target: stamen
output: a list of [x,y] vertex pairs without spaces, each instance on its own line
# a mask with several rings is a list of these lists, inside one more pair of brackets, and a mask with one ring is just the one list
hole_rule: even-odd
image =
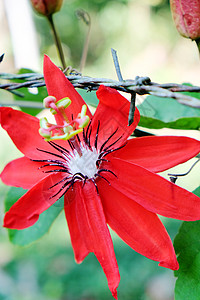
[[[107,176],[102,175],[103,171],[111,174],[117,178],[117,176],[112,170],[105,168],[100,168],[103,166],[103,162],[109,163],[109,160],[103,158],[107,155],[124,147],[126,144],[114,149],[113,148],[123,136],[117,137],[112,139],[118,130],[118,128],[107,138],[101,146],[99,151],[97,148],[98,146],[98,142],[100,127],[100,121],[99,121],[96,129],[96,133],[93,146],[91,146],[92,128],[91,119],[86,129],[83,128],[82,135],[83,133],[83,139],[80,139],[78,135],[74,136],[70,139],[68,141],[69,146],[72,150],[68,150],[52,141],[48,142],[59,154],[37,148],[37,150],[51,155],[55,156],[55,159],[32,160],[33,161],[43,163],[39,168],[40,169],[54,166],[55,168],[51,170],[47,169],[41,172],[43,172],[47,174],[52,173],[63,173],[63,178],[48,189],[52,189],[60,184],[62,185],[58,187],[58,191],[50,197],[50,199],[58,196],[59,200],[71,187],[73,191],[73,185],[77,182],[83,182],[82,187],[83,189],[88,179],[91,180],[95,187],[98,196],[99,194],[98,186],[95,180],[104,180],[110,185],[110,181],[106,178]],[[75,121],[72,114],[72,121],[76,122]],[[111,141],[110,145],[107,144]]]
[[72,144],[73,142],[72,138],[81,132],[82,132],[83,128],[87,126],[90,120],[89,116],[85,114],[87,113],[87,106],[84,104],[82,107],[80,112],[74,120],[73,115],[72,116],[72,121],[69,120],[66,113],[66,109],[71,103],[71,99],[67,98],[60,99],[59,101],[53,96],[48,96],[44,101],[45,107],[49,108],[53,115],[58,115],[60,119],[60,124],[50,124],[46,118],[42,118],[40,121],[40,127],[39,132],[42,137],[44,137],[44,141],[61,140],[67,140],[71,139]]

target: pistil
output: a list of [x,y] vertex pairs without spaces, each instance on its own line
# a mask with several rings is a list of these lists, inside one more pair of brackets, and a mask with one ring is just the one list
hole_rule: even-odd
[[68,118],[66,112],[66,108],[71,104],[71,100],[68,98],[64,98],[58,101],[54,96],[49,96],[44,99],[44,108],[50,108],[51,114],[59,116],[59,124],[50,124],[46,118],[42,118],[40,121],[40,126],[39,133],[44,137],[45,141],[62,140],[69,140],[73,147],[81,157],[82,154],[80,144],[77,140],[77,135],[84,130],[82,129],[87,126],[89,122],[89,117],[86,115],[87,107],[86,105],[83,105],[81,111],[76,118],[71,121],[70,122]]

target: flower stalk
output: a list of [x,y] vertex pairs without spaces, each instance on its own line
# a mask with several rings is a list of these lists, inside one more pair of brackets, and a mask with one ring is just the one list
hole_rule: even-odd
[[55,25],[53,19],[53,15],[51,14],[47,16],[47,18],[48,20],[53,33],[54,38],[57,49],[59,55],[63,70],[67,69],[66,68],[66,64],[65,61],[64,54],[61,42],[59,36],[55,27]]

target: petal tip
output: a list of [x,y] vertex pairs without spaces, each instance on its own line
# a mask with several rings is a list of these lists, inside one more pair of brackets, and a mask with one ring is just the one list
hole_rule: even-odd
[[4,219],[3,227],[11,229],[17,229],[19,230],[27,228],[35,224],[38,219],[39,219],[39,215],[37,214],[35,214],[27,218],[16,214],[9,213],[9,211],[5,214]]
[[51,62],[52,64],[52,62],[49,56],[45,54],[44,55],[44,64],[47,62]]
[[165,261],[161,261],[159,264],[159,266],[171,269],[171,270],[175,271],[179,269],[179,264],[176,258],[175,261],[172,262],[168,261],[170,262]]
[[118,300],[117,289],[116,289],[112,291],[112,295],[114,299]]

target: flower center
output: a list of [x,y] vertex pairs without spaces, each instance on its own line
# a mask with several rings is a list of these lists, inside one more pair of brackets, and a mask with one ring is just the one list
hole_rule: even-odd
[[[111,170],[104,166],[104,162],[109,162],[106,157],[109,154],[120,149],[126,145],[124,144],[121,146],[116,147],[117,142],[121,139],[122,136],[113,141],[112,139],[116,133],[117,129],[108,137],[100,147],[98,147],[98,137],[100,125],[100,122],[98,122],[97,130],[95,136],[94,144],[91,146],[91,138],[92,128],[90,122],[86,131],[83,129],[82,143],[78,135],[67,141],[71,149],[71,150],[66,149],[52,141],[48,142],[51,147],[54,148],[54,152],[52,152],[37,148],[37,150],[50,155],[49,159],[39,160],[33,160],[33,161],[45,163],[38,169],[43,169],[43,173],[63,173],[63,179],[59,181],[55,184],[48,189],[50,189],[58,185],[60,185],[57,193],[51,196],[51,199],[57,195],[61,198],[69,189],[73,189],[74,184],[78,181],[82,181],[84,186],[87,180],[91,180],[91,181],[95,186],[98,195],[98,187],[95,180],[101,179],[105,180],[109,185],[110,183],[106,175],[106,174],[110,173],[117,178],[116,174]],[[45,170],[45,168],[51,166],[56,167],[49,170]],[[78,143],[78,150],[75,146],[75,142]]]
[[97,165],[96,163],[98,159],[99,155],[98,151],[96,148],[92,148],[91,151],[87,146],[85,147],[82,146],[80,147],[82,155],[80,156],[77,150],[74,150],[70,155],[68,158],[68,167],[70,172],[74,175],[77,173],[79,173],[83,174],[83,176],[88,178],[88,179],[96,177],[95,176],[95,175],[98,171]]

